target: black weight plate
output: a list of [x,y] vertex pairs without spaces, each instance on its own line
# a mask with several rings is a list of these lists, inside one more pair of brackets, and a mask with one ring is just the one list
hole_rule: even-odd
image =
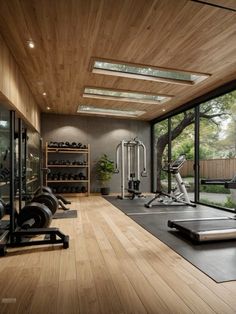
[[48,193],[52,194],[53,193],[51,188],[47,186],[43,186],[42,188],[42,192]]
[[57,210],[59,205],[57,198],[52,194],[48,193],[42,193],[37,195],[33,198],[32,202],[37,202],[43,204],[45,204],[50,210],[53,215]]
[[5,206],[3,205],[5,205],[0,199],[0,220],[5,214]]
[[47,193],[43,193],[43,194],[39,194],[35,196],[32,200],[32,202],[35,202],[46,205],[53,214],[54,208],[54,203],[49,195],[49,198],[47,195],[45,196],[44,194],[49,194]]
[[31,226],[31,228],[47,228],[50,224],[52,220],[52,214],[50,210],[48,209],[46,205],[35,202],[33,202],[23,207],[17,217],[17,222],[18,226],[23,227],[25,223],[26,225],[28,221],[33,220],[34,222]]

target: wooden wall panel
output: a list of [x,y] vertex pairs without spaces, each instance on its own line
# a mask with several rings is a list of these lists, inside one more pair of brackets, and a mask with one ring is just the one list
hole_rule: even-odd
[[7,102],[9,104],[31,125],[38,131],[40,131],[40,110],[34,99],[32,94],[21,73],[14,59],[4,41],[0,35],[0,93],[2,93],[1,98],[0,96],[1,101]]
[[[200,160],[200,178],[221,179],[228,179],[232,178],[235,174],[236,164],[236,158],[231,158],[233,159],[218,159]],[[193,168],[194,162],[191,160],[187,160],[184,164],[182,169],[181,170],[181,174],[183,177],[192,176],[194,175],[194,171]]]

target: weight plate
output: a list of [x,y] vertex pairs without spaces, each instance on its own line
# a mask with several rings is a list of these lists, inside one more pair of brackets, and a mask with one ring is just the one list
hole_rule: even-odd
[[37,202],[43,204],[45,204],[50,210],[53,215],[57,210],[59,205],[57,198],[52,194],[48,193],[42,193],[37,195],[33,198],[32,202]]
[[[51,212],[46,205],[35,202],[29,204],[22,208],[20,212],[17,216],[17,223],[20,227],[24,228],[24,225],[28,225],[28,227],[33,228],[47,228],[50,224],[52,220],[52,214]],[[30,222],[30,226],[29,224],[28,222]]]
[[42,192],[48,193],[52,194],[53,193],[51,188],[47,186],[43,186],[42,188]]
[[0,201],[0,219],[2,219],[5,214],[5,205],[1,199]]

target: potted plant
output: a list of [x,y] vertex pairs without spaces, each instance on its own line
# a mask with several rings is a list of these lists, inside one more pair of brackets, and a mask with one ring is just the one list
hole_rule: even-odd
[[114,172],[114,162],[108,158],[109,157],[105,154],[103,154],[100,158],[97,163],[97,171],[98,179],[101,183],[101,194],[103,195],[107,195],[110,193],[110,189],[107,185],[108,181],[111,179],[112,175]]

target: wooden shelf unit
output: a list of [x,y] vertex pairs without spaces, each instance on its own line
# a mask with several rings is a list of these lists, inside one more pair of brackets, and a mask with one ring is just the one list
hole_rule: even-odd
[[[71,179],[65,180],[54,180],[48,179],[48,176],[46,176],[46,185],[52,186],[53,184],[57,185],[61,183],[68,184],[79,183],[83,183],[87,190],[87,193],[79,192],[78,193],[72,192],[73,193],[65,192],[60,192],[60,194],[68,195],[72,196],[83,195],[90,195],[90,144],[87,144],[87,149],[67,148],[54,148],[48,147],[48,142],[46,142],[45,149],[45,160],[46,168],[53,169],[63,169],[70,169],[74,172],[76,168],[77,169],[85,169],[83,172],[87,180],[75,180]],[[82,165],[82,164],[75,165],[71,164],[48,164],[49,160],[57,159],[59,156],[59,160],[63,160],[61,158],[64,154],[73,154],[73,160],[76,153],[78,159],[80,159],[82,154],[86,163]],[[69,155],[67,155],[67,158],[70,158]]]

